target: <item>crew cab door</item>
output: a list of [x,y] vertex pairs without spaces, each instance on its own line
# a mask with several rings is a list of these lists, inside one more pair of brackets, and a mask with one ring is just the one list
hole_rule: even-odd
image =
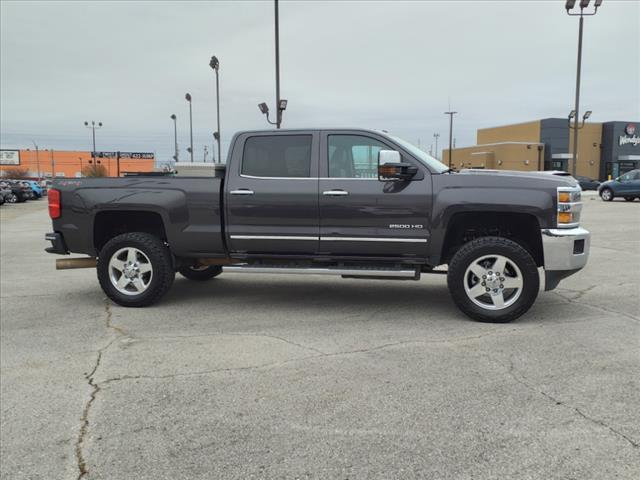
[[338,255],[376,256],[397,257],[403,256],[423,258],[427,256],[432,192],[431,177],[427,168],[405,152],[401,151],[402,161],[418,166],[418,174],[410,181],[379,181],[377,171],[378,151],[383,150],[402,150],[383,136],[355,131],[322,131],[321,135],[319,196],[320,208],[320,253]]
[[317,252],[319,241],[318,168],[319,134],[314,131],[244,133],[239,135],[234,144],[230,165],[227,170],[225,191],[227,244],[231,253],[304,254],[313,254]]

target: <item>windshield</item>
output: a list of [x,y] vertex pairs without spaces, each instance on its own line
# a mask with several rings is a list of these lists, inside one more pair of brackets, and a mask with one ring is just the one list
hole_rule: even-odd
[[398,137],[387,134],[388,137],[408,151],[415,157],[433,170],[438,173],[443,173],[449,170],[448,167],[437,159],[428,154],[412,144]]

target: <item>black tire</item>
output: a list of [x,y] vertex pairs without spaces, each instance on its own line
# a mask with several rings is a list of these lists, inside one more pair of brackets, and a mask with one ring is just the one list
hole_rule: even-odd
[[[171,254],[167,246],[157,237],[148,233],[132,232],[119,235],[108,241],[100,251],[97,264],[97,274],[100,285],[107,296],[117,304],[127,307],[143,307],[156,303],[169,289],[174,281],[175,275]],[[148,286],[141,294],[125,294],[120,292],[112,282],[109,264],[113,256],[124,248],[134,248],[140,251],[147,257],[152,268],[152,274]]]
[[9,195],[7,199],[8,203],[18,203],[19,200],[17,195],[14,193],[13,193]]
[[600,197],[601,197],[603,201],[611,201],[614,199],[614,195],[613,191],[609,188],[603,188],[600,192]]
[[[461,311],[474,320],[482,322],[501,323],[506,323],[516,319],[528,311],[536,299],[539,289],[539,276],[537,266],[530,253],[518,243],[502,237],[482,237],[467,243],[460,248],[449,263],[447,282],[450,293],[455,303]],[[472,301],[465,289],[466,276],[471,266],[476,260],[498,254],[514,265],[520,270],[522,285],[519,296],[515,296],[516,290],[505,290],[507,295],[513,295],[513,303],[498,310],[490,310],[478,305]],[[478,279],[478,284],[483,280]]]
[[222,272],[222,266],[213,265],[211,266],[202,267],[188,266],[184,266],[179,268],[178,270],[181,275],[188,279],[196,281],[206,281],[211,279],[221,274]]
[[635,198],[632,196],[626,196],[624,197],[625,201],[630,202],[634,201]]

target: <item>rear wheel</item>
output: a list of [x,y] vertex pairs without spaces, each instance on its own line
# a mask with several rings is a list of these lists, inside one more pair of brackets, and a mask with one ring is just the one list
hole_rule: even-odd
[[611,201],[614,199],[614,195],[612,190],[608,188],[605,188],[601,190],[600,195],[603,201]]
[[16,203],[18,202],[18,198],[16,194],[12,193],[7,198],[8,203]]
[[222,273],[222,267],[217,265],[210,266],[184,266],[179,268],[178,270],[181,275],[188,279],[198,281],[205,281],[214,278]]
[[97,265],[97,276],[103,290],[111,300],[123,306],[132,307],[141,307],[150,305],[158,301],[168,290],[172,284],[175,277],[171,255],[169,250],[159,238],[150,234],[138,232],[133,232],[116,236],[112,239],[101,249]]
[[517,243],[501,237],[483,237],[467,243],[455,254],[449,265],[448,286],[454,302],[466,315],[475,320],[483,322],[506,323],[519,317],[529,310],[537,296],[539,288],[539,277],[536,264],[529,252]]

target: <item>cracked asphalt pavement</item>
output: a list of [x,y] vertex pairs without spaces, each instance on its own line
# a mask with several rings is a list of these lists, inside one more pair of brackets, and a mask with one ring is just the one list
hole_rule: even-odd
[[638,479],[640,471],[640,203],[604,202],[586,193],[582,224],[593,233],[591,257],[585,270],[563,281],[557,291],[542,293],[528,315],[506,326],[476,323],[463,316],[449,299],[444,276],[425,276],[417,283],[318,277],[224,274],[208,283],[195,283],[179,277],[163,302],[149,309],[125,309],[105,300],[92,270],[54,271],[54,256],[45,253],[43,235],[50,227],[44,201],[0,208],[1,281],[0,476],[4,479],[322,479],[419,478],[456,479]]

